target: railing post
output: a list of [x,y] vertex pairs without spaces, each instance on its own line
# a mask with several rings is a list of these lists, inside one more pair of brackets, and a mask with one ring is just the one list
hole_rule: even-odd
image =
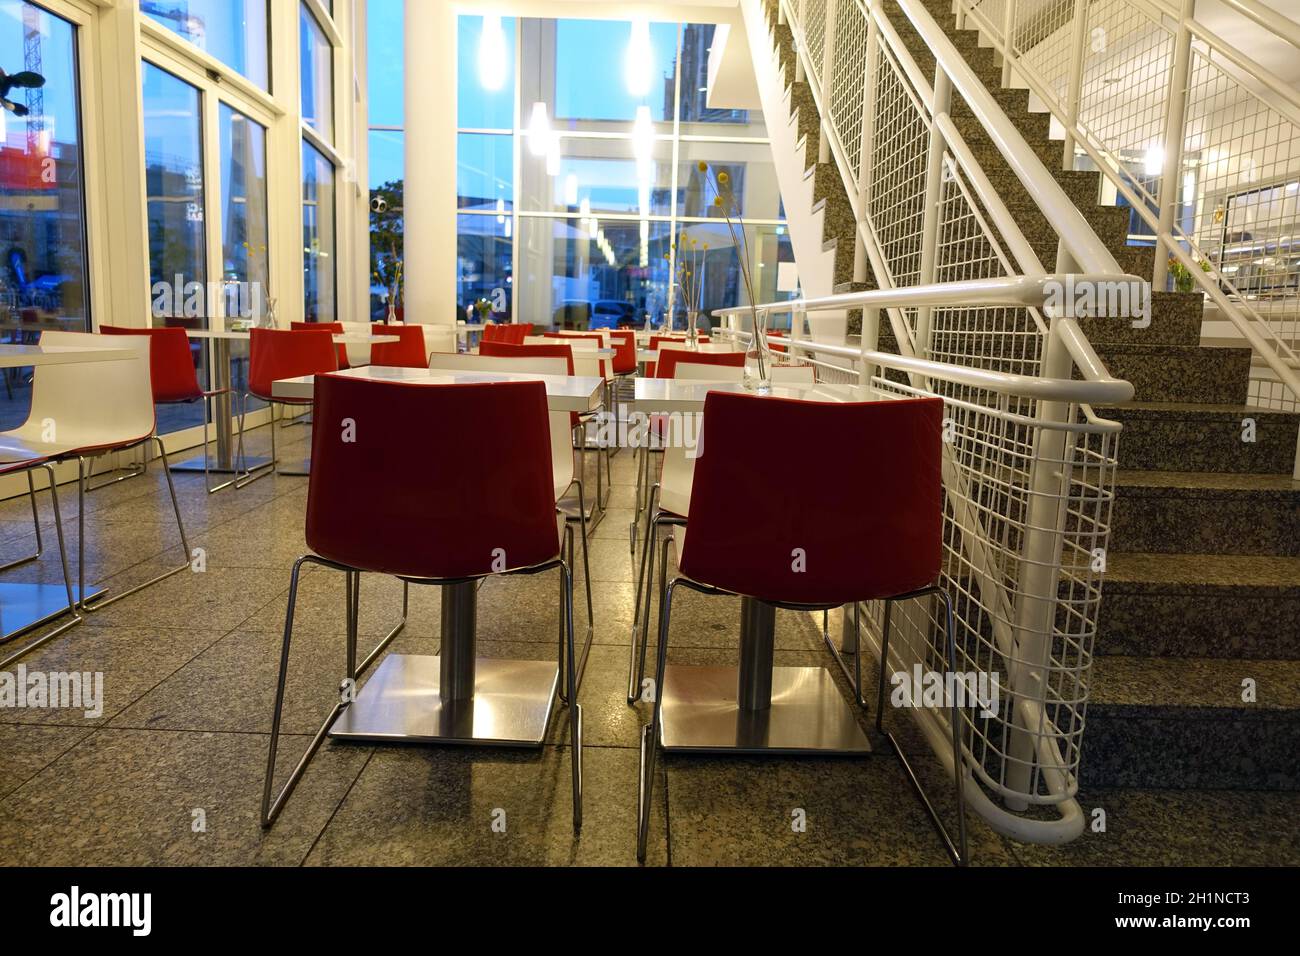
[[[829,117],[833,79],[834,52],[836,43],[836,28],[837,10],[840,0],[826,0],[824,17],[822,61],[820,65],[819,85],[822,107],[822,126],[825,131],[830,129],[833,120]],[[850,3],[854,0],[842,0],[842,2]]]
[[1009,86],[1012,76],[1012,61],[1014,57],[1014,35],[1017,0],[1004,0],[1003,33],[1002,37],[1004,50],[1003,56],[1001,85],[1005,88]]
[[[871,172],[874,167],[875,117],[876,100],[874,88],[879,66],[879,55],[880,38],[878,25],[872,13],[873,2],[867,5],[867,32],[863,87],[863,110],[857,187],[858,195],[858,207],[864,219],[868,216],[870,198]],[[859,247],[863,243],[859,237]]]
[[1065,105],[1066,113],[1065,133],[1062,157],[1062,169],[1072,170],[1074,166],[1075,140],[1074,131],[1078,128],[1087,35],[1088,0],[1075,0],[1070,49],[1070,63]]
[[1184,129],[1188,80],[1190,69],[1192,35],[1189,26],[1194,17],[1196,0],[1181,0],[1178,29],[1174,39],[1173,61],[1166,101],[1166,122],[1163,141],[1164,155],[1158,197],[1158,223],[1152,280],[1152,291],[1165,291],[1167,283],[1168,261],[1175,217],[1176,204],[1181,190],[1181,175],[1185,142]]
[[[946,147],[946,141],[935,118],[950,111],[952,91],[950,78],[938,63],[935,69],[934,92],[928,149],[928,161],[921,236],[921,258],[917,285],[934,284],[937,265],[939,220],[943,186],[943,159]],[[915,348],[915,354],[921,358],[929,358],[932,323],[932,308],[927,306],[918,309]]]

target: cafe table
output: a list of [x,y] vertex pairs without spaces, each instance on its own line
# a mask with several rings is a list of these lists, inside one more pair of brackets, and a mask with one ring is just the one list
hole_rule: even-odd
[[[661,744],[668,752],[729,752],[824,755],[869,753],[871,748],[858,723],[856,710],[843,698],[826,667],[774,667],[776,607],[742,595],[739,628],[739,666],[667,666],[662,694]],[[741,383],[637,378],[631,409],[636,414],[702,414],[709,392],[756,394]],[[776,384],[762,394],[776,398],[826,402],[847,402],[860,400],[856,386],[829,384]],[[707,437],[702,453],[707,455]]]
[[[407,741],[541,747],[558,685],[559,671],[556,661],[519,661],[476,658],[477,580],[441,586],[441,642],[437,656],[389,654],[329,731],[332,738],[359,741]],[[582,413],[598,409],[605,384],[601,378],[539,375],[522,373],[453,371],[370,366],[332,374],[361,380],[434,385],[540,381],[545,385],[549,410]],[[277,398],[310,400],[315,392],[313,375],[274,382],[273,395]],[[474,687],[471,697],[449,694],[445,701],[439,689]],[[591,644],[589,638],[574,669],[580,674]]]
[[[67,592],[63,581],[56,584],[0,581],[0,641],[8,640],[67,613]],[[0,369],[113,361],[134,358],[134,350],[113,347],[91,348],[32,345],[0,345]],[[94,589],[86,594],[87,599],[96,596],[103,589]],[[74,599],[80,600],[77,585],[73,584]]]
[[[211,350],[211,363],[212,388],[220,393],[213,397],[213,414],[216,443],[215,454],[210,464],[211,473],[234,474],[236,470],[232,423],[231,358],[231,341],[250,341],[251,333],[247,330],[219,329],[186,329],[187,336],[192,340],[209,341]],[[345,332],[332,336],[336,345],[389,344],[401,341],[398,336],[368,334],[363,332],[349,333]],[[204,472],[206,448],[197,455],[174,463],[170,470],[174,472]],[[245,467],[250,471],[270,464],[270,457],[248,456]]]

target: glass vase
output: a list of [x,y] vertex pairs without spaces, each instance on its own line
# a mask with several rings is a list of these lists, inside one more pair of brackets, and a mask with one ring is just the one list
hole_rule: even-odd
[[772,359],[770,347],[767,341],[768,314],[764,309],[752,309],[750,315],[750,326],[751,338],[746,355],[744,385],[747,389],[763,394],[770,392]]

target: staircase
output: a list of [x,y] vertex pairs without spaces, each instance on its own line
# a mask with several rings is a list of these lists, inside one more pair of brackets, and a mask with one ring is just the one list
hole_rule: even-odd
[[[1153,292],[1151,325],[1143,330],[1115,319],[1082,321],[1082,328],[1113,375],[1133,382],[1136,400],[1123,406],[1096,408],[1097,414],[1123,422],[1115,503],[1081,770],[1084,791],[1107,787],[1248,789],[1300,789],[1300,483],[1291,479],[1300,415],[1246,406],[1251,350],[1201,347],[1202,295]],[[1151,276],[1153,249],[1127,246],[1128,209],[1099,204],[1100,173],[1060,169],[1064,144],[1049,138],[1049,113],[1030,112],[1027,90],[1001,88],[1001,65],[993,50],[980,47],[976,30],[958,30],[947,0],[922,1],[1127,273]],[[1055,263],[1059,236],[1027,194],[964,101],[956,94],[952,114],[956,125],[1049,272]],[[896,2],[886,0],[884,9],[925,76],[934,75],[935,59]],[[819,125],[806,84],[792,83],[793,116],[806,140],[818,135]],[[793,78],[794,48],[790,29],[777,23],[775,2],[765,5],[778,56]],[[810,175],[839,176],[833,164],[817,164]],[[831,237],[840,248],[849,243],[838,231]]]

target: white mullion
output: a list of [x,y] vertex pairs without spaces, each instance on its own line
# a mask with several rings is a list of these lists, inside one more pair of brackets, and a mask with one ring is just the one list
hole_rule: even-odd
[[226,317],[223,291],[224,281],[224,252],[222,230],[224,211],[222,207],[222,179],[224,172],[221,164],[219,102],[208,89],[199,88],[200,143],[203,183],[206,288],[208,327],[223,328]]

